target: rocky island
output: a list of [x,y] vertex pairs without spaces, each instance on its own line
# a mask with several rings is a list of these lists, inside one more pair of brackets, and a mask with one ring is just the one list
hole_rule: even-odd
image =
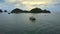
[[3,12],[0,8],[0,13],[2,13]]
[[11,13],[28,13],[30,11],[24,10],[22,10],[17,8],[13,10],[12,9]]
[[[52,13],[50,11],[45,9],[46,10],[43,10],[39,8],[34,8],[29,11],[28,10],[24,10],[17,8],[14,9],[8,14],[13,13],[18,13],[16,14],[21,13]],[[0,8],[0,13],[2,13],[3,12]],[[4,10],[4,12],[9,12],[6,10]]]
[[30,13],[51,13],[51,12],[45,9],[46,10],[43,10],[39,8],[35,8],[31,10],[30,9]]
[[46,10],[43,10],[39,8],[34,8],[29,11],[25,10],[22,10],[18,8],[15,9],[10,12],[13,13],[52,13],[50,11],[45,9]]

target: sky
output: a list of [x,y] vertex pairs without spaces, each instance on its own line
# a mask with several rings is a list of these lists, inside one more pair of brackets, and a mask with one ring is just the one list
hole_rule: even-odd
[[46,9],[51,11],[54,12],[59,12],[60,10],[60,0],[0,0],[0,9],[6,10],[10,11],[16,8],[18,8],[24,10],[30,10],[36,7],[39,8],[43,9],[42,10]]

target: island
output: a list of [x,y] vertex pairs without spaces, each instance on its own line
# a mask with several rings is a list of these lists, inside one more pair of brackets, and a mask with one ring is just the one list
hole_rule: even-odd
[[46,10],[43,10],[39,8],[35,8],[31,10],[30,9],[30,13],[51,13],[51,12],[45,9]]
[[14,9],[10,12],[13,13],[52,13],[50,11],[45,9],[43,10],[39,8],[34,8],[29,11],[25,10],[22,10],[18,8]]
[[18,8],[15,9],[10,12],[13,13],[28,13],[30,11],[24,10],[22,10]]
[[0,13],[2,13],[3,12],[0,8]]
[[9,12],[6,10],[4,10],[4,12]]

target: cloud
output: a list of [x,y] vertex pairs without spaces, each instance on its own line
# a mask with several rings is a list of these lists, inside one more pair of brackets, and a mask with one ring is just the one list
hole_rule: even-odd
[[3,5],[2,3],[0,3],[0,7],[10,7],[11,8],[12,7],[25,9],[29,9],[29,10],[33,8],[38,7],[42,8],[48,6],[56,5],[60,5],[60,0],[1,0],[0,2],[3,1],[4,1]]

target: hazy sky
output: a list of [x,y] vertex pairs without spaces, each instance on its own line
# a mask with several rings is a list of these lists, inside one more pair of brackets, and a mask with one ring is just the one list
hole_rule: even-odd
[[15,8],[19,8],[25,10],[31,10],[33,8],[37,7],[43,9],[47,9],[53,11],[58,11],[56,12],[60,11],[60,0],[0,0],[0,9],[1,9],[5,10],[3,9],[10,10],[11,10]]

